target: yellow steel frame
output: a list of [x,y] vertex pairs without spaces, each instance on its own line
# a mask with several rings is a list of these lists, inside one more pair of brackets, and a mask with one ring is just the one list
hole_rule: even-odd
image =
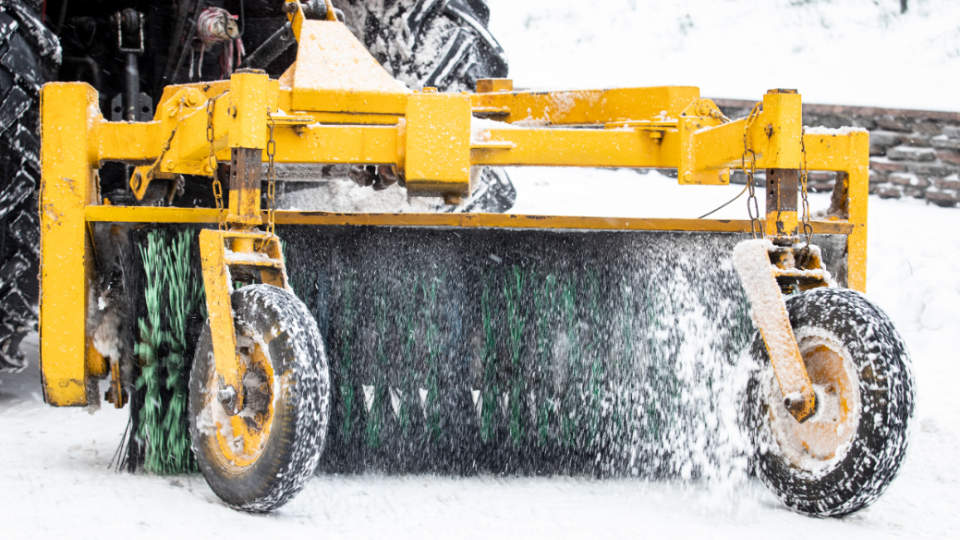
[[[848,286],[861,291],[865,288],[869,143],[866,131],[802,134],[800,94],[772,91],[763,96],[762,110],[754,120],[727,121],[712,102],[701,98],[694,87],[666,87],[550,92],[513,91],[509,81],[480,81],[479,93],[443,94],[434,91],[412,92],[392,82],[340,22],[305,20],[299,8],[291,15],[301,48],[295,65],[278,81],[258,73],[237,73],[228,81],[167,87],[153,121],[140,123],[108,122],[100,115],[96,91],[84,83],[50,83],[42,89],[42,181],[40,205],[42,228],[41,358],[46,402],[56,405],[84,405],[87,378],[86,311],[93,264],[87,222],[217,223],[216,209],[104,206],[98,191],[96,171],[104,161],[119,161],[139,166],[130,186],[141,197],[149,183],[182,174],[214,176],[216,163],[210,159],[211,145],[217,161],[231,160],[231,151],[265,149],[271,121],[275,123],[276,163],[392,164],[405,177],[407,189],[413,195],[443,195],[451,203],[470,193],[470,169],[479,166],[544,166],[677,168],[681,184],[726,184],[730,169],[740,167],[745,137],[757,168],[799,169],[801,136],[809,170],[841,171],[843,201],[848,217],[813,222],[814,233],[847,234]],[[456,215],[348,214],[278,211],[275,219],[280,224],[484,227],[749,232],[749,221],[583,218],[469,214]],[[233,226],[248,229],[261,222],[257,192],[231,193],[229,216]],[[331,50],[333,43],[345,57],[335,65],[303,51]],[[355,86],[341,88],[329,81],[358,81]],[[498,120],[499,124],[479,123],[477,116]],[[213,128],[214,142],[207,141],[208,123]],[[212,116],[206,107],[213,98]]]

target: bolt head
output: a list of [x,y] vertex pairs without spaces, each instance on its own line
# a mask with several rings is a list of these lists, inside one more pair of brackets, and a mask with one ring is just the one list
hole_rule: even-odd
[[174,161],[172,160],[167,160],[164,164],[164,169],[168,171],[173,171],[175,166]]
[[235,410],[237,402],[237,391],[231,386],[227,386],[227,387],[219,390],[217,394],[217,399],[222,405],[225,412],[229,415],[235,415],[238,411]]

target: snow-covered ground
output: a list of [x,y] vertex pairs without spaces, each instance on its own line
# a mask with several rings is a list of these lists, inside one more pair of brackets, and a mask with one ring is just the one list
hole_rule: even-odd
[[798,88],[805,102],[960,111],[960,2],[953,0],[910,0],[908,13],[901,15],[899,0],[608,0],[588,2],[580,0],[487,0],[491,8],[491,30],[507,51],[515,86],[545,88],[591,88],[611,86],[697,85],[704,97],[759,100],[767,88]]
[[[960,423],[955,419],[955,382],[960,376],[956,352],[960,333],[960,239],[954,233],[960,213],[915,202],[871,199],[868,293],[893,317],[913,353],[918,384],[918,407],[911,448],[901,474],[883,498],[868,509],[844,519],[820,520],[799,516],[784,508],[764,487],[752,481],[731,490],[631,480],[600,481],[577,478],[330,477],[316,476],[293,502],[268,517],[239,514],[222,505],[199,476],[160,477],[114,473],[108,466],[126,425],[128,411],[105,408],[92,415],[83,410],[50,408],[42,403],[36,363],[25,373],[4,377],[0,390],[0,521],[3,538],[45,537],[100,538],[106,535],[160,537],[259,534],[369,538],[501,537],[534,538],[636,537],[667,532],[681,538],[707,534],[714,538],[798,538],[820,533],[844,539],[902,537],[960,538]],[[735,196],[742,187],[682,187],[655,172],[643,175],[630,171],[522,169],[510,171],[519,190],[517,212],[695,217]],[[743,217],[743,198],[722,211],[719,217]],[[826,195],[811,195],[814,209],[827,206]],[[36,357],[36,339],[24,346]]]
[[[870,198],[868,295],[889,313],[904,336],[913,355],[918,386],[918,405],[911,447],[900,477],[876,504],[846,519],[809,519],[788,511],[763,487],[751,481],[733,491],[632,480],[600,481],[576,478],[315,477],[289,505],[266,517],[241,514],[223,507],[199,476],[158,477],[115,473],[108,467],[126,426],[128,412],[105,408],[93,415],[78,409],[55,409],[42,404],[35,338],[24,346],[34,359],[28,372],[3,376],[0,396],[0,538],[210,537],[495,538],[639,538],[666,533],[674,537],[769,538],[960,538],[960,421],[955,417],[960,341],[960,211],[924,205],[921,201],[888,201]],[[698,84],[706,97],[757,98],[771,87],[798,87],[808,102],[960,110],[960,1],[910,0],[910,13],[900,17],[896,0],[643,1],[491,0],[493,29],[509,52],[517,86],[586,88],[617,85]],[[517,213],[695,218],[734,197],[743,186],[683,187],[656,173],[642,175],[632,171],[522,169],[510,171],[518,190]],[[714,216],[743,219],[746,213],[742,198]],[[826,207],[827,196],[812,194],[813,209]]]

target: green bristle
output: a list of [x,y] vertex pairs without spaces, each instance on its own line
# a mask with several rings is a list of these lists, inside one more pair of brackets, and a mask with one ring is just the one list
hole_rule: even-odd
[[343,296],[343,306],[341,326],[341,337],[343,350],[342,362],[340,366],[340,396],[343,409],[343,421],[341,435],[344,443],[350,443],[354,426],[355,387],[352,375],[354,349],[356,344],[356,319],[357,315],[355,301],[355,292],[356,282],[352,272],[346,272],[344,277]]
[[525,272],[515,264],[505,279],[504,294],[507,306],[508,337],[510,349],[511,376],[509,399],[509,430],[512,441],[516,447],[521,444],[525,431],[521,416],[521,408],[522,392],[525,385],[523,378],[521,362],[521,354],[524,344],[523,336],[527,318],[526,314],[522,313],[521,296],[524,291],[524,284]]
[[496,405],[499,392],[496,375],[497,371],[496,350],[497,336],[492,315],[489,286],[484,284],[481,300],[481,308],[484,338],[483,342],[482,359],[484,367],[482,399],[480,425],[480,432],[481,440],[485,443],[493,442],[496,431]]
[[387,315],[387,298],[381,294],[375,298],[375,323],[376,333],[374,385],[374,397],[367,417],[365,438],[367,446],[374,449],[380,446],[386,408],[385,400],[388,399],[388,389],[386,379],[387,362],[386,341],[388,320]]
[[175,474],[197,470],[190,448],[187,408],[189,371],[192,360],[188,354],[195,344],[188,343],[188,322],[191,315],[205,312],[202,278],[192,266],[195,233],[191,231],[170,232],[157,230],[147,233],[146,246],[141,248],[145,280],[144,294],[146,317],[139,320],[140,339],[135,349],[141,363],[141,372],[136,384],[138,389],[145,389],[144,403],[140,410],[137,436],[144,444],[144,470],[156,474]]
[[428,364],[420,382],[427,391],[424,407],[428,411],[426,422],[428,438],[434,441],[438,441],[441,430],[441,418],[438,406],[440,361],[439,357],[443,344],[443,337],[436,312],[439,288],[445,278],[445,272],[439,275],[424,279],[422,284],[423,298],[420,321],[424,326],[422,333],[427,349],[427,358]]

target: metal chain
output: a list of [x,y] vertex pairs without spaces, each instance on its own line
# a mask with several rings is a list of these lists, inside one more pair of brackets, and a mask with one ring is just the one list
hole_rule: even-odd
[[218,169],[218,162],[215,154],[214,143],[215,138],[213,117],[214,119],[214,114],[215,102],[228,92],[223,92],[217,96],[208,100],[206,106],[207,120],[206,135],[209,146],[209,155],[208,162],[212,170],[213,180],[213,188],[218,214],[218,227],[221,231],[226,229],[226,221],[224,211],[222,185],[219,178]]
[[[762,234],[763,230],[759,220],[760,214],[757,200],[755,192],[754,179],[756,168],[756,154],[753,150],[749,148],[748,139],[748,131],[760,114],[761,103],[757,102],[746,119],[743,137],[744,148],[744,152],[741,158],[741,167],[747,177],[747,187],[749,194],[747,202],[748,213],[751,223],[751,233],[754,238],[759,238]],[[749,169],[747,163],[747,158],[750,154]]]
[[179,127],[178,124],[171,132],[169,136],[165,141],[162,147],[160,155],[154,163],[152,167],[152,172],[155,173],[159,170],[163,160],[167,153],[170,149],[173,137],[174,138]]
[[[171,132],[169,136],[165,141],[162,147],[160,155],[156,161],[153,164],[151,168],[151,173],[155,175],[160,169],[167,152],[169,151],[173,140],[179,127],[179,121]],[[174,114],[174,116],[178,116],[180,112],[183,108],[185,103],[185,98],[181,97],[178,109]]]
[[812,241],[812,226],[810,222],[810,209],[808,199],[808,168],[807,155],[804,142],[805,128],[803,128],[801,135],[802,166],[800,172],[800,180],[802,200],[802,218],[803,229],[806,239],[807,246],[810,246]]
[[268,208],[267,231],[271,235],[275,234],[275,194],[276,176],[275,163],[276,143],[274,137],[276,122],[272,114],[268,109],[268,117],[270,121],[269,128],[269,140],[266,148],[268,159],[268,187],[267,196]]

